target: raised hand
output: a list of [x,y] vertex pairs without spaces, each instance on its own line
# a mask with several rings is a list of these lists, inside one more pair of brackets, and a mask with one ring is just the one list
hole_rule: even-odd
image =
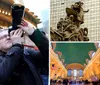
[[22,29],[16,29],[18,30],[14,30],[10,32],[10,37],[12,41],[13,44],[22,44],[22,38],[21,38],[23,31]]
[[33,31],[34,33],[34,28],[36,27],[33,27],[27,23],[27,22],[22,19],[21,25],[18,25],[19,28],[24,30],[28,35],[32,35]]

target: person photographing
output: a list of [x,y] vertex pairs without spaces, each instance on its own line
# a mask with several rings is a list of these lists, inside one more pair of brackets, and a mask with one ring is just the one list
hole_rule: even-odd
[[[21,23],[22,24],[18,25],[18,29],[14,30],[13,29],[10,33],[10,37],[8,34],[0,35],[0,52],[1,50],[0,59],[0,84],[3,85],[48,85],[46,81],[45,81],[41,75],[45,75],[47,79],[48,73],[48,59],[49,47],[48,40],[44,34],[38,29],[32,29],[34,28],[27,23],[27,22],[22,19]],[[24,31],[28,35],[31,40],[35,43],[39,50],[36,50],[24,49],[22,36],[23,32]]]

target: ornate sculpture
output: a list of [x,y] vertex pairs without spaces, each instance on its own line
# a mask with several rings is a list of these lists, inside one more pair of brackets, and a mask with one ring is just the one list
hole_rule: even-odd
[[88,33],[88,29],[86,28],[80,28],[80,25],[84,23],[84,13],[86,13],[90,10],[84,11],[82,7],[83,3],[81,2],[77,2],[73,5],[71,5],[71,8],[66,8],[66,17],[64,18],[60,18],[60,20],[57,24],[57,30],[55,30],[51,28],[50,32],[51,34],[51,40],[54,41],[89,41],[89,38],[87,37]]

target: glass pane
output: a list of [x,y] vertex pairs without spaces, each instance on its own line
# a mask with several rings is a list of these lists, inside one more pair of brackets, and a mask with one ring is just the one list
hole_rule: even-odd
[[77,76],[77,70],[74,70],[74,76]]
[[68,70],[68,76],[71,76],[71,70]]

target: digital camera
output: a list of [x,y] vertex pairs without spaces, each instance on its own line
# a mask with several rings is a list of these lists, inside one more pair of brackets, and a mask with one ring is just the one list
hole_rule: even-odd
[[24,13],[24,11],[25,7],[23,5],[15,4],[13,5],[12,5],[11,9],[12,7],[12,15],[11,13],[12,17],[12,28],[9,29],[9,33],[13,30],[15,30],[19,28],[16,26],[21,24],[22,17],[23,19],[24,16],[25,11]]

